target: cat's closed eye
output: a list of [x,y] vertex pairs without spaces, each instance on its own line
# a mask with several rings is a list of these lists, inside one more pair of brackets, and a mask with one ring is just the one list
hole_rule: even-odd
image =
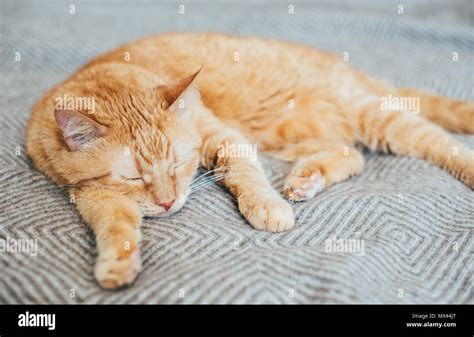
[[127,181],[136,182],[140,182],[138,183],[144,182],[144,179],[141,177],[131,177],[121,176],[121,178]]
[[173,168],[175,170],[187,164],[187,162],[182,162],[184,163],[179,163],[174,165]]

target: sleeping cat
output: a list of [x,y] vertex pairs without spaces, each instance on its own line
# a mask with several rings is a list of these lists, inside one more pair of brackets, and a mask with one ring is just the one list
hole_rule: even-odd
[[[292,208],[268,182],[259,163],[248,156],[231,155],[222,148],[257,145],[260,150],[295,164],[285,180],[283,196],[292,201],[303,201],[313,197],[319,192],[360,172],[365,160],[355,145],[361,144],[371,149],[423,158],[444,169],[470,187],[474,189],[474,152],[450,136],[442,127],[455,132],[474,133],[474,104],[449,99],[410,89],[399,89],[364,75],[335,56],[301,45],[261,38],[191,33],[171,33],[138,40],[96,58],[67,80],[46,93],[33,109],[27,132],[27,150],[35,165],[59,185],[68,187],[80,214],[95,232],[98,250],[95,277],[103,288],[115,288],[132,283],[140,269],[139,230],[142,217],[169,215],[181,209],[192,188],[203,184],[204,178],[193,179],[199,166],[211,170],[236,199],[241,213],[255,229],[276,232],[286,231],[294,226]],[[382,106],[382,99],[389,97],[411,97],[420,99],[420,115],[403,108]],[[94,104],[71,104],[67,98],[91,98]]]

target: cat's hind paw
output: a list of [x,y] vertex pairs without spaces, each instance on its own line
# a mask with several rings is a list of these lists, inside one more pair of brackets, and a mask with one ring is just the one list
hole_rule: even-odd
[[326,185],[324,177],[318,172],[316,172],[307,177],[304,177],[293,175],[288,176],[285,182],[283,194],[290,201],[298,202],[307,200],[315,196],[316,194],[324,189]]
[[131,284],[137,276],[141,268],[141,259],[138,249],[133,252],[126,257],[106,256],[99,256],[95,268],[95,276],[102,288],[109,289],[114,289]]

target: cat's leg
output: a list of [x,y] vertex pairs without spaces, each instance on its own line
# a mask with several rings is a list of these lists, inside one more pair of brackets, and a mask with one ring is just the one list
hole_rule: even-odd
[[[371,148],[392,152],[397,154],[417,157],[428,161],[444,169],[473,189],[474,185],[474,151],[468,148],[440,127],[410,112],[398,111],[382,111],[372,110],[361,114],[359,124],[362,131],[362,141]],[[474,121],[466,120],[466,124]]]
[[313,197],[319,192],[335,183],[342,181],[358,173],[362,170],[364,163],[363,155],[354,147],[343,143],[322,143],[315,141],[313,143],[308,142],[300,147],[292,150],[298,154],[293,167],[286,179],[284,185],[284,196],[290,200],[295,201],[303,201]]
[[140,236],[139,227],[142,217],[138,204],[125,196],[116,192],[92,187],[86,187],[79,189],[72,189],[71,193],[75,196],[77,209],[83,218],[93,230],[96,236],[98,255],[95,267],[95,276],[100,285],[104,288],[112,289],[127,285],[133,282],[141,268],[141,262],[138,244]]
[[223,176],[222,182],[237,200],[240,211],[252,226],[259,230],[265,230],[273,232],[279,232],[287,230],[294,226],[294,215],[291,207],[269,183],[258,160],[254,157],[240,154],[238,149],[250,149],[247,154],[256,150],[256,146],[250,143],[239,133],[216,120],[208,116],[203,122],[202,131],[204,143],[201,149],[202,155],[201,163],[205,168],[214,169],[216,174]]

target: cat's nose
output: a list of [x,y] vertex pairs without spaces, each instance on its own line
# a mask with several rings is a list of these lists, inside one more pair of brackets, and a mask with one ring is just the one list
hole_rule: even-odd
[[166,210],[164,211],[168,211],[170,207],[171,208],[175,201],[176,200],[172,200],[168,202],[160,202],[159,205],[163,207]]

